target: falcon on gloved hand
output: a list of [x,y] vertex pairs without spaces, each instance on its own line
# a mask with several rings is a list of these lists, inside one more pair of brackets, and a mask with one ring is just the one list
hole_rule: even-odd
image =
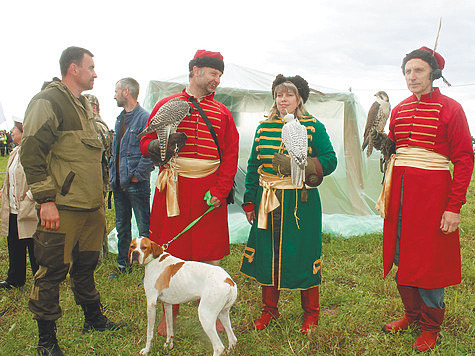
[[288,114],[283,117],[285,123],[282,129],[282,142],[289,153],[290,159],[291,176],[292,184],[297,187],[302,187],[305,177],[305,168],[307,165],[307,160],[308,140],[306,127],[299,122],[297,118],[292,114]]
[[389,98],[386,92],[382,91],[378,91],[375,95],[376,96],[376,100],[372,105],[368,113],[364,134],[362,148],[363,152],[366,147],[366,153],[367,157],[370,157],[372,153],[374,147],[371,134],[374,129],[378,132],[383,131],[390,114],[391,108],[389,101]]
[[178,98],[175,98],[168,101],[161,106],[146,128],[139,134],[136,136],[139,138],[146,134],[156,131],[158,138],[160,153],[162,162],[166,161],[166,155],[168,144],[168,140],[171,134],[175,133],[178,126],[184,118],[192,113],[192,107],[188,102]]

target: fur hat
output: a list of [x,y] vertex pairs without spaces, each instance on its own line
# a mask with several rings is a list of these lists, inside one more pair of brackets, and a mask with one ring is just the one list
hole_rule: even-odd
[[305,104],[308,99],[310,90],[309,87],[308,83],[305,79],[298,75],[291,77],[286,77],[281,74],[278,74],[275,79],[272,85],[272,94],[275,99],[275,88],[279,85],[285,82],[291,82],[297,87],[299,94],[302,98]]
[[197,51],[193,59],[189,63],[189,70],[191,73],[193,66],[202,67],[210,67],[218,70],[224,73],[224,65],[223,56],[218,52],[214,52],[203,50],[197,50]]
[[421,48],[414,50],[405,56],[403,60],[401,67],[404,75],[405,71],[405,66],[409,60],[416,58],[420,59],[427,62],[431,67],[434,70],[438,69],[442,70],[445,65],[445,61],[443,57],[438,53],[427,47],[423,46]]

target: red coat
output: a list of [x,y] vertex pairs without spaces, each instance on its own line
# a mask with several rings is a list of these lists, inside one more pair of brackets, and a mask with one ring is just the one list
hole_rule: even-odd
[[[156,189],[151,213],[150,226],[150,239],[160,244],[166,243],[178,234],[190,223],[205,212],[208,207],[203,198],[206,192],[210,189],[211,194],[221,199],[222,207],[213,210],[202,218],[197,224],[170,244],[168,252],[177,257],[187,260],[207,261],[220,259],[229,254],[229,235],[228,228],[226,198],[233,184],[237,168],[239,136],[231,113],[224,105],[214,99],[214,93],[204,98],[199,104],[206,113],[216,132],[221,153],[221,164],[216,172],[206,177],[197,179],[178,177],[178,201],[180,209],[180,215],[173,217],[167,217],[166,200],[166,192],[160,192]],[[218,150],[206,125],[197,111],[193,110],[192,114],[184,118],[178,127],[177,132],[184,132],[188,138],[185,145],[179,153],[180,157],[214,160],[219,160]],[[184,91],[163,99],[158,102],[150,115],[149,122],[164,103],[173,98],[189,99],[189,95]],[[157,137],[156,133],[151,133],[142,137],[140,144],[142,154],[148,158],[148,144]]]
[[448,171],[427,170],[418,168],[394,166],[388,215],[384,223],[383,252],[384,277],[392,268],[396,245],[399,212],[402,198],[402,214],[400,248],[398,274],[398,284],[423,288],[440,288],[460,283],[461,277],[460,244],[458,230],[448,235],[443,234],[440,229],[441,218],[444,211],[459,213],[461,207],[466,201],[465,195],[472,175],[474,159],[471,137],[466,117],[460,104],[440,93],[437,87],[431,94],[423,95],[419,102],[414,94],[403,101],[392,110],[388,135],[396,142],[396,148],[411,146],[425,148],[448,157],[454,165],[453,179]]

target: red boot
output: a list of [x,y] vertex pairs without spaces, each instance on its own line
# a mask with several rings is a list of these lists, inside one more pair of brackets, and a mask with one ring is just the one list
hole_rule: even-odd
[[[163,307],[163,312],[162,317],[160,323],[157,328],[157,333],[162,336],[166,336],[167,334],[167,327],[165,314],[164,305]],[[172,305],[173,313],[173,325],[175,326],[176,321],[179,310],[179,304],[174,304]]]
[[278,303],[280,292],[277,288],[272,286],[262,286],[262,293],[263,309],[262,314],[260,318],[254,321],[254,328],[258,330],[262,330],[266,328],[272,319],[276,319],[279,315],[278,308]]
[[421,331],[422,331],[416,340],[413,346],[413,349],[419,352],[427,351],[433,349],[440,340],[441,336],[439,334],[440,330],[440,326],[444,318],[445,308],[441,309],[437,308],[429,307],[423,303],[422,304],[421,317],[419,322]]
[[420,294],[417,288],[407,286],[397,285],[397,287],[403,303],[405,311],[405,315],[402,319],[385,324],[382,328],[384,332],[399,331],[407,330],[411,326],[417,323],[420,317],[422,301]]
[[304,335],[311,331],[311,328],[317,326],[319,318],[319,287],[315,287],[305,290],[301,290],[301,304],[304,311],[303,320],[301,331]]

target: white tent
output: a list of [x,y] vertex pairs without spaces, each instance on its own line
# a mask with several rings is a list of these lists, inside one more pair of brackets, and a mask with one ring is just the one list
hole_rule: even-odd
[[[338,158],[337,170],[325,179],[319,189],[321,195],[323,212],[323,232],[346,237],[368,233],[380,232],[382,228],[382,219],[375,214],[374,207],[381,188],[382,175],[379,169],[379,153],[374,153],[369,160],[361,150],[361,140],[365,125],[366,115],[353,93],[325,93],[325,88],[309,83],[313,90],[306,104],[306,109],[325,125]],[[246,242],[250,227],[240,207],[244,190],[244,178],[256,127],[270,108],[273,102],[270,90],[275,76],[270,74],[231,64],[226,64],[225,71],[216,93],[215,98],[225,104],[232,113],[240,135],[239,168],[235,179],[236,185],[236,204],[229,206],[229,222],[231,242]],[[158,100],[182,90],[188,82],[188,76],[186,74],[166,81],[150,81],[145,98],[144,106],[148,111],[152,110]],[[158,170],[153,170],[151,179],[152,191]]]

